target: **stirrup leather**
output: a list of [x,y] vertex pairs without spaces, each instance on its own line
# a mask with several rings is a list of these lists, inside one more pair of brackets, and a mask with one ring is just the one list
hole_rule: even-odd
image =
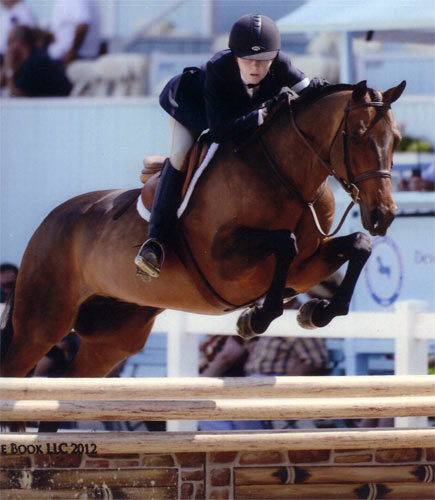
[[134,261],[140,271],[149,276],[155,278],[159,277],[162,266],[164,262],[165,256],[164,248],[160,242],[156,239],[150,238],[143,243]]

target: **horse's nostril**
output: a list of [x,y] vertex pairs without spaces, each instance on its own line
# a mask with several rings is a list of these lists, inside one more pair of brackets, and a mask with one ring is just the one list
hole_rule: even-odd
[[371,211],[370,217],[371,223],[373,227],[376,227],[382,219],[383,214],[381,213],[383,212],[379,209],[377,208]]

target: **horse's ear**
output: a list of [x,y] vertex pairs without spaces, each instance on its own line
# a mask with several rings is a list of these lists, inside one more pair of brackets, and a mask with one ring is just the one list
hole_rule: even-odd
[[383,98],[384,102],[388,103],[392,103],[396,101],[400,97],[404,90],[406,86],[406,82],[404,79],[399,85],[388,90],[383,93]]
[[354,86],[353,94],[352,95],[352,99],[357,102],[362,100],[367,91],[367,80],[363,80]]

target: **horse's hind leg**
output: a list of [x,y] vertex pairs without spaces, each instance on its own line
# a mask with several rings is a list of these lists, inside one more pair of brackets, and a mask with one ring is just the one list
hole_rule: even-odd
[[[137,353],[143,348],[150,333],[154,322],[154,317],[150,318],[147,314],[148,318],[140,317],[133,318],[121,330],[114,332],[104,332],[100,331],[96,332],[90,336],[82,336],[79,350],[76,356],[64,374],[65,377],[104,377],[108,375],[114,367],[132,355]],[[156,315],[158,310],[154,309]]]
[[[77,354],[62,376],[67,377],[106,377],[115,366],[143,348],[154,324],[155,316],[162,310],[149,307],[140,307],[133,304],[118,304],[114,301],[108,307],[104,307],[104,318],[95,317],[103,313],[103,309],[99,307],[87,309],[85,320],[82,320],[79,313],[77,328],[80,329],[81,343]],[[40,422],[39,432],[55,432],[59,426],[59,422]]]
[[53,282],[42,285],[30,275],[18,282],[15,292],[15,302],[12,316],[13,334],[9,345],[1,363],[1,375],[7,377],[22,377],[27,375],[44,355],[68,333],[72,327],[77,310],[78,294],[74,293],[73,286],[63,283],[56,283],[52,273],[48,273]]
[[105,377],[120,362],[141,350],[144,346],[151,331],[155,318],[162,310],[154,307],[140,306],[115,300],[110,298],[96,297],[83,304],[76,320],[75,329],[81,338],[79,350],[64,376],[73,377]]
[[317,274],[317,282],[321,281],[341,266],[344,262],[348,261],[348,266],[343,280],[334,296],[330,300],[322,299],[313,299],[304,304],[300,309],[298,319],[300,326],[309,329],[326,326],[334,317],[347,314],[352,296],[358,279],[363,268],[371,253],[371,239],[363,233],[358,232],[347,236],[332,239],[326,241],[312,259],[307,260],[306,267],[310,267],[313,276],[322,269],[325,274]]
[[250,338],[266,331],[271,322],[276,318],[282,315],[283,311],[283,296],[287,277],[290,264],[297,254],[297,249],[295,237],[289,230],[277,230],[268,233],[266,240],[269,247],[276,259],[276,265],[271,285],[261,306],[255,306],[243,312],[239,318],[237,325],[237,333],[244,338]]

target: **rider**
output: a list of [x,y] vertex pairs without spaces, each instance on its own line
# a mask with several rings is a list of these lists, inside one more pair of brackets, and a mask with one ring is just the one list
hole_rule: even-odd
[[162,245],[176,215],[185,175],[182,169],[186,154],[201,133],[208,128],[212,140],[218,143],[231,139],[262,124],[268,109],[261,104],[277,95],[284,85],[297,93],[309,87],[324,85],[316,79],[310,81],[305,74],[293,66],[288,56],[280,51],[280,33],[274,21],[265,15],[249,14],[237,20],[231,30],[229,38],[229,49],[218,52],[202,68],[188,68],[170,80],[160,95],[160,104],[171,116],[171,140],[170,155],[165,160],[153,202],[147,240],[141,247],[134,263],[146,277],[158,277],[164,260],[164,250]]

